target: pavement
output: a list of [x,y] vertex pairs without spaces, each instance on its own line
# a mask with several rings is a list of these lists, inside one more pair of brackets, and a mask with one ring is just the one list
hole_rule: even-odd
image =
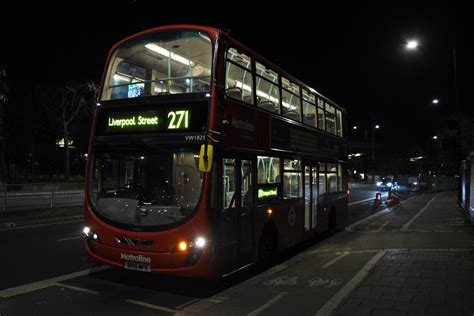
[[457,249],[413,249],[384,251],[381,258],[365,280],[353,291],[335,311],[335,315],[467,315],[472,316],[474,312],[474,253],[473,248]]
[[[393,208],[393,210],[370,221],[349,227],[349,232],[353,229],[368,232],[359,247],[365,244],[380,244],[382,253],[381,257],[365,278],[338,306],[334,312],[338,315],[474,315],[474,227],[464,219],[462,210],[457,207],[455,193],[451,192],[428,194]],[[378,232],[376,241],[371,238],[372,232]],[[422,202],[427,204],[420,208]]]
[[27,227],[39,225],[47,225],[51,224],[78,221],[83,219],[83,206],[78,207],[65,207],[41,209],[12,211],[0,211],[0,231],[4,230],[20,228],[21,227]]

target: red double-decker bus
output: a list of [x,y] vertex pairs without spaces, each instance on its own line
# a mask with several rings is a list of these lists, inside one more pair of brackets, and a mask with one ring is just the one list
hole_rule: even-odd
[[345,110],[219,29],[192,25],[176,25],[154,28],[129,37],[116,44],[109,53],[91,133],[87,172],[85,203],[85,247],[89,257],[103,264],[135,270],[208,278],[223,276],[260,261],[267,262],[280,250],[287,248],[341,223],[347,214],[346,179],[344,161],[346,155],[344,135]]

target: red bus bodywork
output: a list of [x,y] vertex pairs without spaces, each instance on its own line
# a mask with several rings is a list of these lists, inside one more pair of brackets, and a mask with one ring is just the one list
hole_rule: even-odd
[[[189,277],[212,278],[225,274],[229,270],[222,270],[215,224],[216,210],[209,207],[211,203],[211,173],[205,173],[200,201],[196,211],[184,224],[167,230],[155,231],[136,231],[119,228],[105,222],[95,214],[90,205],[89,175],[91,171],[87,169],[86,176],[84,207],[85,211],[85,224],[99,236],[98,242],[86,237],[85,246],[87,255],[94,261],[116,267],[124,267],[124,261],[132,257],[132,261],[149,263],[153,272],[164,273]],[[238,116],[245,117],[249,113],[255,117],[256,133],[260,135],[254,144],[243,143],[237,139],[231,140],[234,136],[228,135],[227,141],[233,144],[227,147],[225,140],[219,150],[236,150],[265,153],[265,149],[270,147],[270,131],[269,126],[271,118],[269,114],[259,112],[252,114],[254,110],[243,107],[232,101],[226,103],[226,110],[222,108],[223,92],[218,90],[224,79],[224,53],[219,46],[221,37],[237,46],[244,47],[219,29],[192,25],[173,25],[151,29],[131,36],[113,46],[109,53],[106,65],[108,65],[115,49],[122,44],[136,37],[164,30],[179,29],[189,29],[207,32],[214,48],[210,95],[208,130],[221,131],[226,128],[222,123],[234,113]],[[257,246],[264,226],[270,222],[280,228],[278,249],[287,248],[309,237],[304,231],[296,233],[287,227],[288,216],[267,215],[268,206],[255,206],[253,233],[253,262],[259,257]],[[206,237],[209,242],[201,251],[178,251],[178,244],[199,235]],[[289,208],[304,209],[303,199],[296,201],[290,201],[271,206],[273,214],[286,213]],[[97,123],[97,112],[96,110],[90,140],[89,157],[92,157],[92,145]],[[328,220],[326,206],[321,204],[322,211],[318,213],[318,223]],[[297,227],[303,227],[303,219],[300,215],[291,225]],[[263,57],[245,48],[261,61],[266,61]],[[118,246],[116,236],[125,241]],[[153,241],[152,245],[145,245],[143,241]],[[105,71],[101,82],[104,87],[105,76]],[[341,203],[347,205],[347,196]],[[276,71],[280,69],[268,62]]]

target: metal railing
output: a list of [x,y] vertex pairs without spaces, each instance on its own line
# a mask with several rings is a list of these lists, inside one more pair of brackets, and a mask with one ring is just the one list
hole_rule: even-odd
[[83,184],[72,184],[68,183],[66,184],[20,184],[1,186],[0,199],[0,211],[10,211],[36,209],[79,206],[83,205]]

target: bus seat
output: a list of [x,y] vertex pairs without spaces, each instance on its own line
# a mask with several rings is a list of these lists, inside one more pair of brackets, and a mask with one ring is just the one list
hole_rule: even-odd
[[300,116],[299,115],[296,111],[292,110],[288,110],[284,112],[287,112],[283,114],[284,116],[292,119],[298,121],[300,120]]
[[305,123],[311,126],[315,127],[316,125],[316,121],[314,115],[310,115],[306,114],[307,115],[303,115],[303,119]]
[[232,87],[227,89],[226,88],[226,92],[227,96],[237,99],[242,100],[242,92],[241,88],[237,87]]
[[258,104],[258,108],[259,107],[272,112],[279,112],[277,106],[274,102],[267,100],[263,100]]
[[254,103],[253,96],[254,95],[248,95],[244,97],[243,101],[247,103],[252,104]]

